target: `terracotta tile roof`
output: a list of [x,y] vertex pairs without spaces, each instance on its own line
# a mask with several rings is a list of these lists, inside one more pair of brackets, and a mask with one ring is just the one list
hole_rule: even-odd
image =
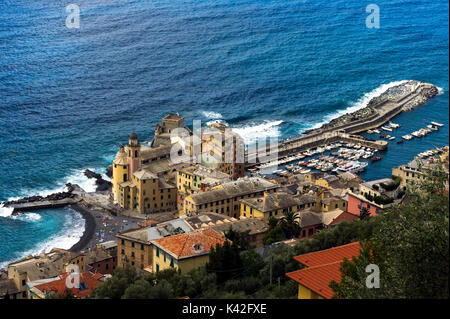
[[303,269],[288,273],[285,275],[319,295],[327,299],[331,298],[333,296],[333,292],[329,285],[332,281],[340,282],[341,278],[340,266],[344,258],[350,259],[355,256],[359,255],[361,248],[359,241],[349,244],[311,253],[296,256],[293,258],[307,267]]
[[343,221],[352,221],[358,219],[359,219],[359,217],[348,212],[344,212],[341,214],[332,221],[329,225],[334,225],[339,223]]
[[328,264],[336,262],[341,262],[343,259],[345,257],[349,259],[354,256],[358,256],[361,249],[360,242],[354,242],[352,243],[335,247],[328,249],[310,253],[305,254],[293,257],[294,259],[298,261],[302,264],[308,267],[312,267],[320,265]]
[[306,268],[285,274],[290,278],[319,295],[327,299],[329,299],[333,296],[333,292],[329,285],[333,280],[340,283],[341,277],[340,266],[341,262],[339,260],[338,262]]
[[162,238],[151,241],[151,243],[170,254],[177,259],[186,258],[197,255],[201,255],[209,253],[210,249],[218,244],[222,245],[226,239],[215,231],[211,229],[202,229],[191,232]]
[[[72,294],[78,299],[83,298],[89,296],[96,287],[103,281],[99,280],[105,276],[96,272],[95,274],[88,272],[80,274],[80,289],[76,288],[71,288],[70,290]],[[69,274],[68,273],[60,274],[56,280],[35,286],[35,288],[44,293],[48,293],[53,292],[59,295],[64,294],[66,287],[66,279]]]

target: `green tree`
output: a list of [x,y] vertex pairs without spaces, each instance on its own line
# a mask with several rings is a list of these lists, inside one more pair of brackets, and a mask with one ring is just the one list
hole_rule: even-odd
[[124,295],[125,291],[131,284],[135,282],[138,277],[135,267],[127,266],[126,267],[117,269],[112,277],[108,279],[104,282],[95,288],[91,296],[92,298],[97,299],[120,299]]
[[209,261],[206,265],[207,272],[216,273],[217,282],[222,283],[227,280],[236,277],[243,271],[242,262],[240,255],[240,250],[238,246],[234,243],[230,244],[229,241],[225,241],[225,242],[222,246],[217,243],[216,247],[211,249],[209,255]]
[[285,240],[286,238],[285,232],[283,230],[281,226],[277,225],[276,227],[268,231],[265,235],[263,240],[265,245],[269,245],[273,243]]
[[244,232],[241,232],[233,230],[231,226],[230,226],[229,230],[225,233],[225,237],[233,243],[237,245],[241,250],[246,250],[250,248],[250,245],[247,239],[250,231],[248,230]]
[[360,210],[360,217],[359,215],[360,220],[362,220],[370,216],[370,212],[368,207],[366,206],[362,206]]
[[299,217],[299,214],[289,210],[284,212],[283,213],[284,216],[280,219],[279,223],[285,233],[286,239],[290,239],[294,237],[298,237],[300,233],[301,229],[298,221]]

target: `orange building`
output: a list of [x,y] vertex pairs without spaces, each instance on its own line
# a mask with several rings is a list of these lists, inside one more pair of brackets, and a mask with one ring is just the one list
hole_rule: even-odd
[[320,251],[305,254],[293,257],[294,259],[301,263],[305,268],[285,274],[286,276],[294,280],[299,284],[298,299],[331,299],[333,296],[333,291],[329,286],[332,281],[341,282],[341,273],[340,268],[344,258],[348,259],[359,256],[361,247],[359,242],[354,242],[349,244],[335,247]]

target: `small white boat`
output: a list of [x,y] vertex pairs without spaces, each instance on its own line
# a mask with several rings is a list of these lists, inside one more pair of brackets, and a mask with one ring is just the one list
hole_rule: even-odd
[[432,122],[430,123],[436,126],[441,127],[445,125],[437,122]]
[[399,128],[400,126],[401,125],[391,122],[389,122],[389,126],[393,128]]
[[395,140],[395,137],[392,136],[387,139],[391,140]]
[[401,137],[405,140],[410,140],[414,137],[413,136],[408,134]]
[[386,131],[392,132],[392,129],[388,127],[384,126],[383,126],[380,128]]
[[373,132],[377,134],[380,134],[381,133],[380,130],[376,129],[374,129]]

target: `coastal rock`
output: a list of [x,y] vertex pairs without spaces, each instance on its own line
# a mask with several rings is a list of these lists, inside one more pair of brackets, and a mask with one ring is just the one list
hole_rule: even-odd
[[110,178],[114,177],[113,176],[113,172],[112,165],[109,165],[106,169],[106,176],[108,176]]
[[112,187],[112,183],[103,179],[102,175],[94,172],[88,169],[87,168],[84,172],[85,176],[89,178],[89,179],[94,178],[96,179],[96,186],[97,184],[96,190],[97,192],[106,191],[110,190]]

